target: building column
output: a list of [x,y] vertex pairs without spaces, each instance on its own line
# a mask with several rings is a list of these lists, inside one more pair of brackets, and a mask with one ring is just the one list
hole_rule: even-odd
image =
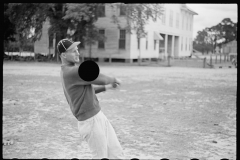
[[168,43],[168,36],[169,35],[165,34],[165,38],[164,51],[165,49],[164,54],[164,59],[166,59],[168,55],[167,51]]
[[174,57],[174,47],[175,49],[174,45],[175,37],[176,36],[172,35],[172,43],[171,56]]

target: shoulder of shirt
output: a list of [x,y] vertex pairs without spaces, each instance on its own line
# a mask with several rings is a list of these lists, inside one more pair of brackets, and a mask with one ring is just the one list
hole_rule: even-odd
[[64,75],[71,75],[71,74],[76,72],[77,71],[78,71],[79,66],[74,66],[62,65],[61,67],[61,71],[62,71]]

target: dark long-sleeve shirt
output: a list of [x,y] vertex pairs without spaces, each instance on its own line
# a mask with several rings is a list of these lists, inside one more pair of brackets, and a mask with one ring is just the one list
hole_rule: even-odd
[[95,115],[101,110],[98,99],[97,100],[96,94],[103,90],[103,87],[100,89],[95,90],[92,85],[85,81],[81,79],[79,75],[78,74],[78,66],[61,65],[61,77],[63,89],[65,96],[73,114],[77,119],[79,121],[83,121]]

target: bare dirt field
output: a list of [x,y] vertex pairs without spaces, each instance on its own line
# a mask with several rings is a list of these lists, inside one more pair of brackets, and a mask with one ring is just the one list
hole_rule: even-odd
[[[115,129],[127,159],[135,158],[144,159],[160,159],[162,158],[186,160],[185,159],[197,158],[201,160],[214,160],[223,158],[236,159],[236,103],[237,81],[237,68],[231,68],[214,69],[169,67],[131,66],[100,65],[100,71],[104,74],[117,77],[121,79],[123,83],[120,89],[97,94],[103,112],[109,119]],[[69,159],[73,158],[86,159],[91,158],[91,153],[86,142],[81,142],[78,134],[77,121],[71,112],[64,95],[60,79],[60,64],[40,63],[34,63],[4,62],[3,69],[3,139],[7,139],[11,138],[15,141],[13,145],[3,146],[3,158],[46,158]]]

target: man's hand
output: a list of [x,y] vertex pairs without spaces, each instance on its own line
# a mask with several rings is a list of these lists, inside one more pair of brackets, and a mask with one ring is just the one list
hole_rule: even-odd
[[105,89],[107,90],[112,89],[110,90],[117,89],[118,89],[121,83],[121,80],[116,78],[115,77],[115,82],[111,84],[105,85]]
[[113,83],[111,84],[105,85],[105,89],[108,90],[110,90],[117,89],[119,85],[117,83]]
[[116,78],[115,77],[115,82],[116,84],[121,85],[121,83],[122,83],[120,79]]
[[114,83],[110,84],[112,85],[112,88],[116,89],[119,85],[120,84]]

